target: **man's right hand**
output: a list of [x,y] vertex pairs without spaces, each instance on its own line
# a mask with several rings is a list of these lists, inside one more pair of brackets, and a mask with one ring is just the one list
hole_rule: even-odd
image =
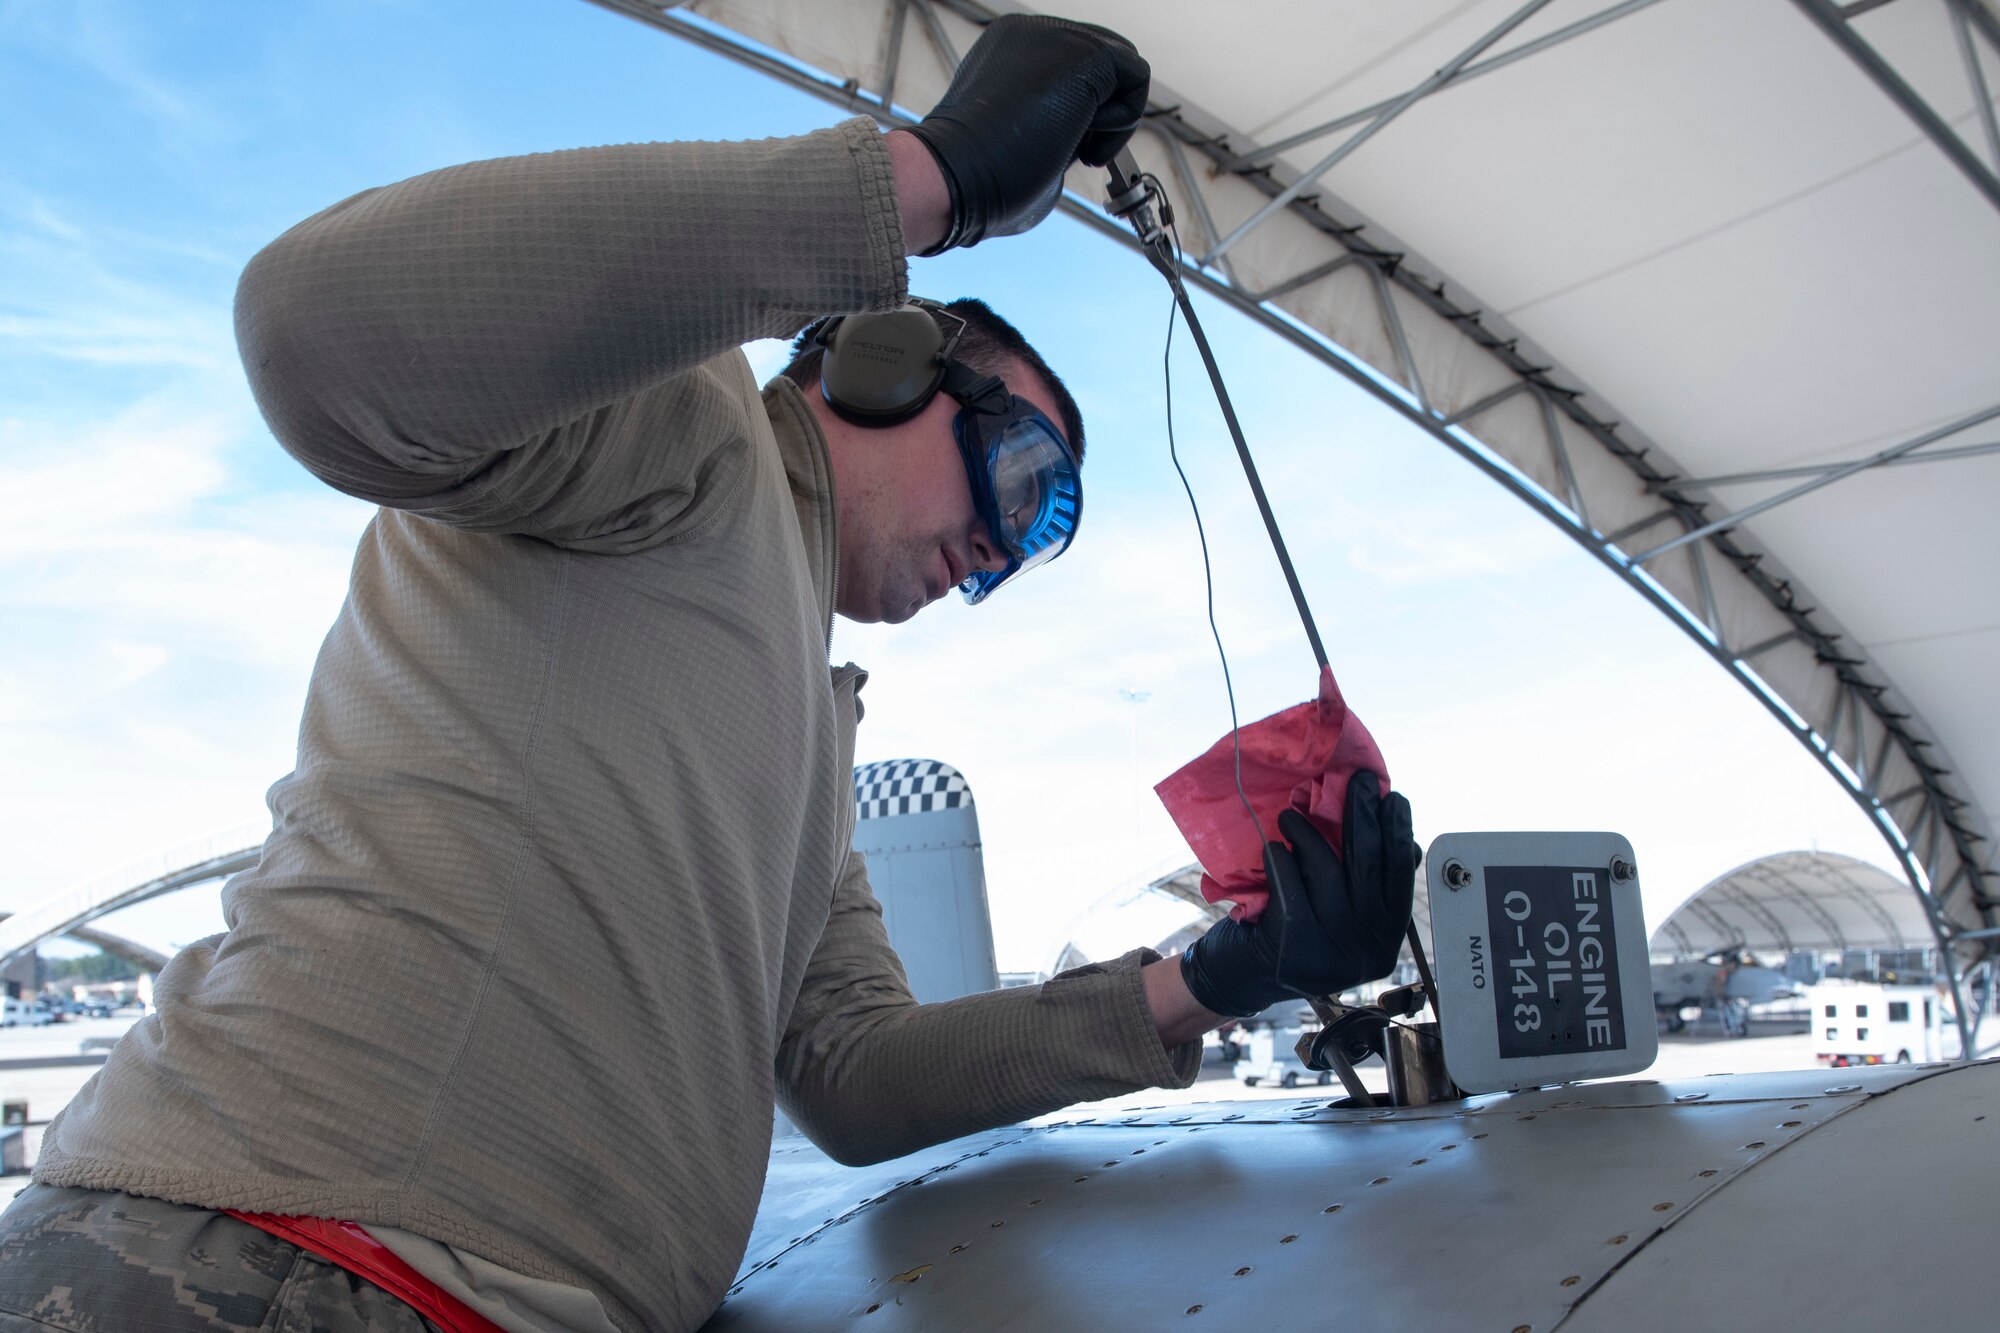
[[1144,112],[1150,81],[1150,68],[1129,41],[1105,28],[1047,16],[1010,14],[991,22],[963,59],[946,93],[922,122],[908,131],[924,143],[938,163],[951,196],[952,224],[943,239],[925,253],[972,245],[987,237],[1025,232],[1045,218],[1059,198],[1064,175],[1073,161],[1103,166],[1130,140]]

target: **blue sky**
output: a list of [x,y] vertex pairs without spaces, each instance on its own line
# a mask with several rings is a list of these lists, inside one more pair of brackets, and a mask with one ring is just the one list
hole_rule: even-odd
[[[258,247],[294,222],[360,189],[465,160],[610,142],[794,134],[835,121],[839,111],[581,0],[302,0],[281,4],[0,1],[0,475],[8,515],[0,528],[0,909],[221,829],[256,830],[264,788],[288,769],[304,685],[368,509],[319,487],[275,447],[250,401],[233,349],[229,309],[237,272]],[[1635,843],[1655,919],[1714,874],[1754,856],[1813,844],[1883,862],[1880,839],[1802,750],[1691,643],[1567,540],[1427,438],[1232,312],[1207,304],[1204,314],[1349,701],[1374,730],[1427,838],[1448,828],[1614,827]],[[978,799],[1001,966],[1042,966],[1071,918],[1101,894],[1187,856],[1147,789],[1227,728],[1226,703],[1202,611],[1195,533],[1166,455],[1160,366],[1168,293],[1138,258],[1060,217],[1030,234],[913,265],[913,289],[935,296],[982,295],[1014,319],[1072,385],[1090,423],[1089,508],[1078,546],[1060,562],[977,609],[944,602],[904,627],[841,627],[835,651],[872,669],[858,757],[937,756],[965,771]],[[1315,669],[1186,336],[1176,338],[1176,423],[1214,548],[1218,613],[1246,721],[1309,696]],[[210,888],[105,923],[172,944],[222,927]]]

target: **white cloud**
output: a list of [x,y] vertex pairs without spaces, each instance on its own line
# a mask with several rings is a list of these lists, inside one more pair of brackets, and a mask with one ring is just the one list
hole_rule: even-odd
[[0,355],[26,384],[34,366],[90,365],[87,394],[22,395],[0,424],[0,492],[9,502],[0,531],[0,635],[9,646],[0,674],[0,805],[11,857],[0,906],[18,906],[98,868],[256,813],[260,792],[288,767],[299,702],[312,657],[342,596],[355,536],[370,508],[317,487],[280,455],[250,401],[231,343],[226,300],[178,295],[170,286],[117,275],[102,259],[120,248],[63,225],[46,209],[36,233],[0,232],[0,260],[37,259],[35,290],[10,292],[13,313],[0,321]]
[[0,440],[0,492],[28,500],[0,533],[0,607],[12,613],[60,614],[74,621],[94,618],[114,638],[143,633],[160,645],[191,643],[257,664],[294,666],[311,651],[340,597],[355,534],[371,509],[329,492],[242,494],[240,452],[259,447],[276,455],[241,386],[228,376],[194,376],[140,399],[96,422],[10,422]]
[[13,225],[0,228],[0,270],[9,273],[8,296],[0,317],[0,350],[22,358],[50,358],[110,366],[163,366],[235,374],[235,356],[226,269],[207,275],[218,279],[220,294],[200,297],[134,274],[144,261],[164,253],[186,259],[195,250],[204,265],[233,267],[239,262],[200,247],[126,228],[110,230],[68,217],[56,202],[22,190],[0,216]]
[[243,412],[207,393],[177,389],[140,399],[100,420],[52,419],[8,422],[0,435],[0,491],[25,501],[0,533],[0,557],[17,559],[47,550],[115,546],[126,541],[135,525],[175,514],[221,490],[228,478],[223,453],[245,424]]
[[111,664],[110,676],[104,687],[109,691],[123,690],[156,673],[172,659],[171,651],[159,643],[139,643],[117,638],[103,640],[102,651]]

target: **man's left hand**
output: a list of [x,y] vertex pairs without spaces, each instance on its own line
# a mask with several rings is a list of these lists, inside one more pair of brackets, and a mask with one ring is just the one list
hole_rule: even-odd
[[1345,798],[1341,853],[1337,854],[1308,818],[1288,808],[1278,819],[1285,840],[1267,843],[1264,855],[1271,896],[1263,916],[1253,923],[1224,918],[1185,951],[1180,962],[1184,979],[1196,1002],[1217,1014],[1244,1018],[1290,996],[1333,995],[1392,971],[1411,917],[1415,873],[1420,855],[1407,799],[1394,792],[1383,794],[1375,774],[1365,770],[1353,774]]

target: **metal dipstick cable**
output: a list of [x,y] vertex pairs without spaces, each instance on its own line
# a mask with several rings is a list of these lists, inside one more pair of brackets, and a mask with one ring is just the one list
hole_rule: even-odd
[[[1108,212],[1127,221],[1135,229],[1143,254],[1168,283],[1203,362],[1250,489],[1318,666],[1324,671],[1331,665],[1209,342],[1194,309],[1181,274],[1180,249],[1169,202],[1157,178],[1140,170],[1128,146],[1117,154],[1109,166]],[[1405,932],[1427,998],[1436,1013],[1438,993],[1413,920]],[[1312,1003],[1324,1022],[1330,1016],[1317,998]],[[1351,1068],[1340,1071],[1344,1082],[1351,1078]]]
[[[1107,207],[1114,215],[1125,217],[1135,228],[1146,256],[1168,282],[1208,374],[1250,488],[1319,668],[1326,669],[1331,665],[1214,356],[1181,277],[1178,241],[1169,234],[1173,216],[1157,179],[1139,172],[1128,147],[1120,152],[1110,166],[1111,196]],[[1157,198],[1161,215],[1157,219],[1152,205]]]

